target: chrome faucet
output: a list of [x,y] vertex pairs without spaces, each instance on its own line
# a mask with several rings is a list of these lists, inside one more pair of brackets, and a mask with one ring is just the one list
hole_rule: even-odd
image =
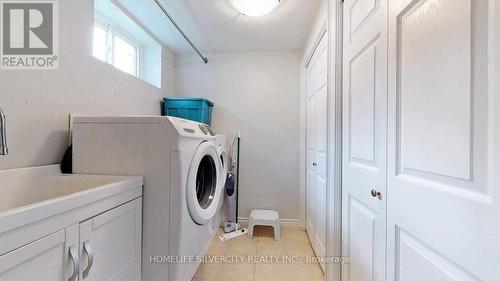
[[7,155],[8,153],[7,141],[6,130],[6,117],[2,109],[0,107],[0,151],[0,155]]

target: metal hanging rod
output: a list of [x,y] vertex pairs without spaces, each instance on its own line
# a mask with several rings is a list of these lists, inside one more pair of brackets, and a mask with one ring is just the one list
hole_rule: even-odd
[[155,2],[162,11],[172,23],[175,27],[189,44],[195,51],[200,57],[204,62],[206,65],[208,62],[208,58],[201,53],[201,52],[196,46],[188,37],[172,17],[166,10],[159,1],[160,0],[154,0]]

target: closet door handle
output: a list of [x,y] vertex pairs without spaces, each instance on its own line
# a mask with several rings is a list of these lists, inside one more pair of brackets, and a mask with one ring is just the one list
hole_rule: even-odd
[[317,165],[316,161],[315,163],[314,161],[312,164],[313,167],[316,167]]
[[94,259],[94,254],[92,248],[90,247],[90,243],[89,241],[85,241],[83,244],[84,255],[85,253],[86,257],[87,255],[88,261],[86,269],[82,272],[83,276],[83,279],[87,278],[93,265]]
[[383,199],[380,197],[382,196],[381,192],[377,191],[376,189],[372,189],[371,192],[372,197],[377,198],[381,199],[379,200]]
[[75,250],[75,246],[71,246],[69,249],[69,253],[73,266],[73,270],[72,274],[69,278],[68,280],[71,281],[75,281],[78,276],[79,270],[79,259],[77,251]]

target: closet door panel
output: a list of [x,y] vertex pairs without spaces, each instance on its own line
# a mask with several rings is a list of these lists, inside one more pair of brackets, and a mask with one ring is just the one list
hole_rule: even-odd
[[314,239],[315,227],[315,205],[314,203],[316,198],[315,187],[315,141],[314,128],[315,108],[314,95],[307,100],[307,110],[306,114],[307,134],[306,142],[307,147],[306,180],[306,229],[311,241],[315,240]]
[[307,70],[307,111],[306,115],[307,135],[307,176],[306,182],[307,188],[306,227],[312,245],[316,255],[321,256],[326,256],[326,203],[327,173],[327,83],[327,36],[323,36],[315,51]]
[[493,33],[500,24],[498,1],[446,0],[398,0],[392,2],[389,17],[389,134],[388,189],[388,280],[408,281],[419,280],[452,280],[497,281],[500,275],[498,264],[500,257],[500,201],[498,175],[500,159],[498,152],[500,127],[498,108],[500,76],[498,72],[498,62],[493,51],[500,48],[499,36]]
[[[315,95],[315,138],[315,151],[316,167],[315,171],[316,213],[316,234],[315,251],[317,256],[326,256],[326,219],[327,215],[326,211],[327,185],[327,119],[327,89],[326,76],[319,76],[323,77],[321,85],[318,91]],[[326,68],[326,63],[321,66]],[[324,55],[319,58],[323,59]]]
[[386,261],[386,164],[387,102],[387,0],[346,0],[344,4],[344,41],[343,120],[342,200],[343,216],[342,223],[343,238],[342,245],[343,255],[351,257],[351,263],[343,265],[342,281],[385,281]]

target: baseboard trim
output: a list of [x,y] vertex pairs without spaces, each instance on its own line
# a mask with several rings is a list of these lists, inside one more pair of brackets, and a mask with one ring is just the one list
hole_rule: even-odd
[[[304,229],[304,223],[299,219],[280,219],[280,223],[281,227],[286,228],[297,228]],[[249,221],[249,218],[247,217],[239,217],[238,220],[238,222],[242,224],[247,225]],[[224,217],[221,218],[221,223],[225,222],[228,219]]]

